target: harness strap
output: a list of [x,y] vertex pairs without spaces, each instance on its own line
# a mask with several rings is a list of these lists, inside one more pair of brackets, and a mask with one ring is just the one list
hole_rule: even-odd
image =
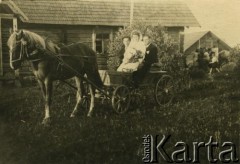
[[[21,61],[23,56],[24,47],[21,43],[21,47],[20,54],[19,58],[14,60],[12,58],[12,54],[10,57],[10,62],[14,63],[15,62]],[[14,48],[15,48],[15,47],[14,46]]]
[[60,54],[56,54],[55,56],[63,57],[61,56],[66,57],[76,56],[80,58],[95,58],[95,56],[84,56],[74,55]]

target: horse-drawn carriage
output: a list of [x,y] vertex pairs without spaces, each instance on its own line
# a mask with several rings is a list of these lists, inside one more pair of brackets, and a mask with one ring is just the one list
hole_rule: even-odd
[[174,94],[174,89],[173,78],[169,75],[168,75],[166,71],[150,71],[143,80],[140,84],[138,88],[136,88],[131,84],[132,78],[132,73],[128,72],[106,71],[100,71],[101,76],[105,86],[105,90],[107,90],[108,96],[111,100],[111,103],[114,110],[115,111],[120,114],[125,113],[129,108],[133,106],[137,108],[141,106],[145,103],[149,103],[153,102],[157,105],[163,107],[170,104],[173,98]]
[[172,101],[174,91],[173,78],[164,71],[150,71],[137,89],[130,85],[132,78],[131,73],[127,73],[112,71],[105,71],[103,76],[100,75],[97,64],[95,52],[89,47],[81,43],[76,43],[60,48],[53,43],[45,40],[37,34],[29,31],[25,31],[21,30],[20,32],[15,32],[9,37],[8,44],[10,51],[10,64],[11,68],[16,69],[20,68],[22,61],[27,60],[31,63],[33,72],[41,88],[45,102],[45,116],[43,122],[46,125],[50,119],[50,108],[52,97],[52,85],[54,80],[63,80],[75,77],[77,93],[77,101],[71,116],[74,117],[78,108],[84,101],[87,96],[83,94],[84,88],[84,80],[89,86],[89,91],[91,98],[88,116],[91,116],[94,107],[95,89],[97,89],[103,96],[106,100],[111,100],[113,109],[118,113],[123,113],[127,111],[132,104],[139,105],[140,102],[145,102],[154,99],[156,103],[161,106],[167,105]]

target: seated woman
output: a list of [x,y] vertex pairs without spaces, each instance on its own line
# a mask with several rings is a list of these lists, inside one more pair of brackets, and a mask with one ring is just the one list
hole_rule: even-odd
[[146,48],[143,42],[141,41],[140,40],[141,33],[137,31],[133,31],[131,34],[131,41],[129,45],[124,54],[124,56],[122,64],[118,67],[117,71],[122,72],[132,72],[137,70],[139,65],[143,62],[145,55]]

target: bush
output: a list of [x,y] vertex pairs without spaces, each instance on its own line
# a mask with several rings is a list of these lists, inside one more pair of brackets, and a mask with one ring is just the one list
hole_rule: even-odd
[[236,68],[235,69],[239,70],[240,68],[240,51],[239,47],[234,47],[230,52],[229,62],[232,62],[236,64]]

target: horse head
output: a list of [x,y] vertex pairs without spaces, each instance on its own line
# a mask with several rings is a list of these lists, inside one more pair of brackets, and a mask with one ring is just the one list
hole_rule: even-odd
[[21,65],[23,58],[23,45],[21,41],[23,37],[23,31],[16,31],[12,33],[8,40],[9,53],[10,57],[10,67],[15,70],[20,68],[21,66]]
[[21,64],[24,59],[29,59],[30,56],[37,52],[36,50],[40,47],[44,49],[46,48],[45,42],[43,38],[37,34],[26,30],[20,30],[12,33],[8,40],[9,53],[10,57],[10,64],[11,68],[15,70],[19,68],[20,68]]

